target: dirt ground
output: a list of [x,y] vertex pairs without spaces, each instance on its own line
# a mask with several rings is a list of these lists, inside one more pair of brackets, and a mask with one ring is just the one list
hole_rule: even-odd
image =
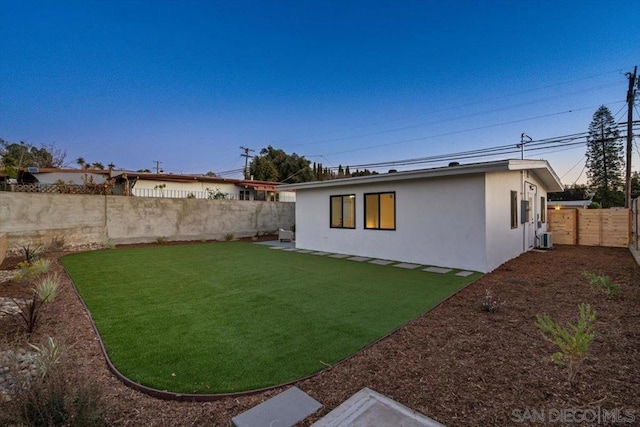
[[[578,416],[583,410],[603,411],[624,410],[628,421],[640,422],[640,269],[627,249],[613,248],[558,246],[552,251],[527,253],[505,264],[391,335],[344,362],[295,385],[323,404],[322,409],[301,424],[310,425],[363,387],[368,387],[448,426],[531,425],[535,415],[543,414],[548,423],[551,415]],[[109,372],[88,317],[60,265],[55,261],[52,268],[64,277],[60,296],[47,308],[43,321],[31,340],[40,342],[50,335],[73,345],[69,352],[78,368],[87,372],[88,379],[101,387],[108,412],[108,424],[119,426],[139,425],[152,426],[230,425],[232,417],[284,390],[278,389],[258,394],[203,403],[163,401],[127,388]],[[551,362],[554,346],[543,340],[534,323],[537,314],[548,314],[559,321],[575,319],[580,302],[589,303],[596,311],[596,336],[574,388],[566,382],[566,369]],[[582,274],[586,271],[607,275],[621,287],[621,294],[612,300],[594,293]],[[15,345],[27,346],[25,336],[7,316],[0,319],[0,335]],[[502,304],[496,313],[483,312],[480,306],[487,288]],[[0,296],[25,296],[22,285],[10,282],[0,283]],[[0,270],[14,269],[17,259],[6,259]],[[62,253],[55,253],[50,256],[56,260]]]

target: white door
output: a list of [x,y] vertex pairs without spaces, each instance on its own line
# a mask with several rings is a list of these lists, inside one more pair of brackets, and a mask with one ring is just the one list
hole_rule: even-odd
[[536,240],[537,218],[539,214],[538,212],[537,199],[537,185],[525,181],[525,198],[528,202],[528,208],[526,212],[526,221],[525,226],[528,249],[535,248]]

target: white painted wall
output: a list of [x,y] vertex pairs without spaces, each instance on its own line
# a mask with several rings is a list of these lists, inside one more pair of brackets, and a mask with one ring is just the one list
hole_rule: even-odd
[[63,181],[66,183],[71,182],[75,184],[82,185],[84,184],[84,178],[93,178],[93,182],[97,184],[102,184],[109,178],[108,173],[102,174],[78,171],[79,172],[42,172],[33,175],[38,179],[38,182],[45,184],[54,184],[58,181]]
[[[486,211],[487,222],[486,227],[487,238],[486,257],[487,272],[493,270],[503,263],[520,255],[524,251],[523,240],[526,236],[524,234],[524,226],[521,222],[522,176],[520,171],[512,171],[508,172],[498,172],[486,174],[486,192],[487,196]],[[533,215],[540,215],[539,197],[547,198],[547,193],[542,183],[534,174],[524,171],[524,180],[536,185],[538,190],[536,205],[537,210]],[[510,194],[511,190],[518,192],[518,225],[517,229],[511,229],[511,207]],[[545,232],[548,226],[544,222],[538,232]]]
[[[312,189],[298,190],[296,197],[296,248],[360,255],[378,258],[481,271],[486,271],[484,252],[486,247],[485,220],[485,180],[483,174],[455,177],[349,186],[330,189]],[[364,229],[364,192],[396,191],[396,231]],[[330,215],[330,195],[356,194],[356,229],[333,229],[329,227]]]

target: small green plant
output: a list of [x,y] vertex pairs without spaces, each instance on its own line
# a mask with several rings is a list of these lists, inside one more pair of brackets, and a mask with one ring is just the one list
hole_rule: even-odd
[[228,241],[232,241],[234,237],[233,233],[227,233],[225,236],[225,240]]
[[486,289],[484,297],[481,304],[481,310],[487,312],[492,313],[497,312],[500,308],[501,304],[494,296],[491,290]]
[[20,283],[27,283],[31,282],[40,276],[48,272],[51,262],[49,259],[38,259],[37,261],[33,261],[31,264],[25,261],[18,263],[18,272],[14,275],[14,280]]
[[105,248],[110,249],[115,249],[116,247],[116,243],[114,241],[110,240],[109,239],[106,243],[105,241]]
[[568,382],[573,386],[577,374],[592,342],[596,336],[593,330],[596,317],[595,313],[588,304],[581,303],[578,307],[579,313],[575,323],[567,323],[566,328],[554,321],[547,315],[536,317],[536,325],[541,332],[544,339],[554,344],[558,347],[559,351],[552,355],[552,360],[556,363],[567,367],[568,371]]
[[47,275],[40,279],[36,285],[36,292],[41,302],[45,303],[49,303],[53,302],[57,295],[60,284],[60,278],[57,273],[52,273],[54,274]]
[[156,242],[161,245],[163,245],[167,243],[167,241],[166,237],[162,236],[158,237],[157,236]]
[[197,196],[193,193],[188,193],[187,197],[185,198],[190,199],[195,199],[196,197]]
[[589,280],[591,289],[597,293],[601,293],[607,296],[607,298],[612,298],[619,294],[620,290],[619,285],[613,283],[610,277],[584,271],[582,275]]
[[60,363],[63,355],[63,348],[60,343],[56,341],[53,337],[48,337],[48,338],[45,344],[39,346],[29,343],[29,346],[33,348],[37,352],[35,357],[33,357],[33,361],[42,379]]

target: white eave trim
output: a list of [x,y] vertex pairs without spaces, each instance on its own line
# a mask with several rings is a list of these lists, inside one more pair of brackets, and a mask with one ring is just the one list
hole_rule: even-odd
[[513,170],[532,170],[547,187],[550,192],[563,190],[562,183],[546,160],[502,160],[498,161],[470,164],[389,173],[359,177],[337,179],[324,181],[316,181],[294,184],[284,184],[279,186],[279,190],[298,190],[347,186],[419,179],[452,176],[466,175]]

